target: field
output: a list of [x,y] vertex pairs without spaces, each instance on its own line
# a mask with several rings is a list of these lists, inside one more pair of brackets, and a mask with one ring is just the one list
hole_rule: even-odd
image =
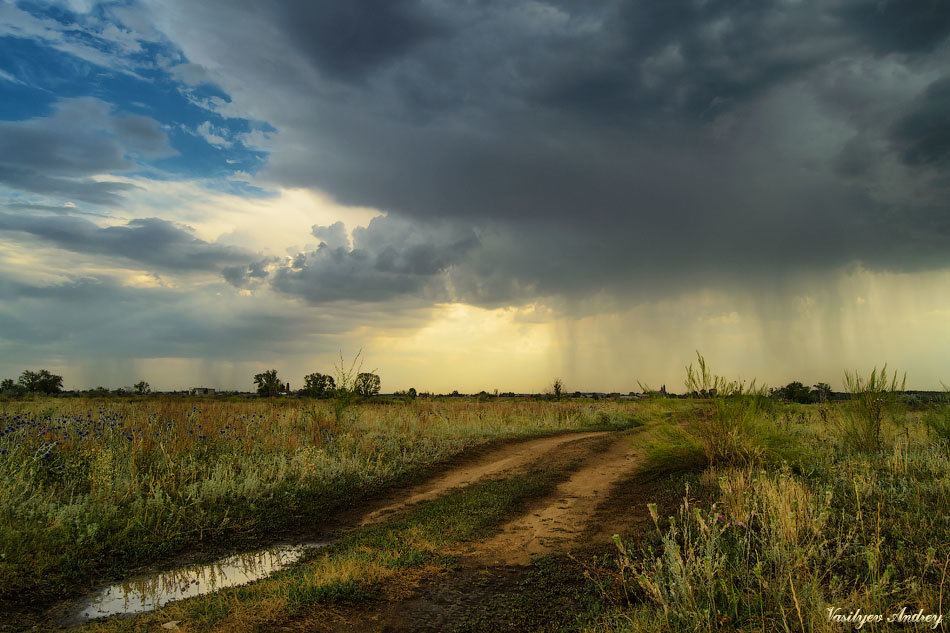
[[372,400],[335,410],[332,402],[302,399],[44,399],[0,402],[0,609],[15,615],[1,626],[10,631],[54,627],[62,610],[103,582],[297,538],[331,537],[333,545],[262,581],[167,605],[150,613],[87,624],[83,631],[146,631],[168,623],[187,631],[323,630],[558,631],[842,631],[849,616],[916,617],[918,621],[867,622],[864,630],[946,630],[950,595],[950,407],[945,403],[909,404],[890,375],[851,376],[849,399],[808,405],[785,403],[740,383],[724,381],[703,368],[687,377],[698,397],[614,401],[479,399]]

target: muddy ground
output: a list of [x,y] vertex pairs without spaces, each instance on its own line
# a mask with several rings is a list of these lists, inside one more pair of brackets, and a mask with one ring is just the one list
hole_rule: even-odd
[[[645,504],[658,501],[662,509],[675,507],[677,495],[666,482],[651,481],[636,474],[650,431],[639,429],[574,433],[505,443],[477,450],[435,471],[415,485],[391,491],[338,514],[330,524],[313,527],[305,536],[336,539],[370,525],[392,519],[448,492],[483,479],[523,473],[540,464],[564,473],[563,481],[548,495],[521,504],[495,534],[483,540],[459,544],[443,554],[452,564],[438,568],[414,568],[373,588],[357,603],[318,604],[266,630],[335,632],[428,631],[529,631],[560,630],[575,623],[603,598],[596,585],[584,576],[595,567],[590,561],[616,553],[611,536],[644,534],[654,528]],[[40,615],[34,622],[52,621]]]
[[[638,536],[654,528],[645,504],[659,502],[661,515],[675,507],[679,497],[667,483],[638,476],[636,472],[643,445],[644,434],[631,431],[565,436],[511,446],[420,486],[383,505],[388,517],[419,501],[487,475],[516,471],[540,460],[573,470],[570,475],[552,494],[532,501],[495,536],[465,545],[451,552],[457,563],[447,571],[427,577],[414,570],[395,582],[379,587],[372,599],[351,605],[321,606],[285,625],[284,630],[352,633],[392,632],[556,631],[577,623],[603,596],[595,583],[584,577],[593,559],[615,553],[611,535]],[[367,522],[380,519],[379,510],[367,514]]]

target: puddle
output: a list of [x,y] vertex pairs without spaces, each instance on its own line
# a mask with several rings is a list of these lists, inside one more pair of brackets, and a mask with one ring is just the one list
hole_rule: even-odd
[[243,585],[266,577],[294,563],[309,550],[326,547],[329,543],[307,543],[295,545],[284,545],[258,551],[233,555],[206,565],[193,565],[170,571],[137,578],[105,588],[88,600],[77,614],[71,618],[69,624],[80,624],[94,619],[145,612],[158,608],[172,601],[207,594],[228,587]]

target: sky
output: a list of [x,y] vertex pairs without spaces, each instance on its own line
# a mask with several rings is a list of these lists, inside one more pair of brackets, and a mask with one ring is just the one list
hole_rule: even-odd
[[883,364],[906,372],[911,388],[937,388],[950,377],[950,3],[945,0],[346,0],[334,1],[173,0],[0,2],[0,378],[43,367],[63,375],[66,388],[120,387],[146,379],[155,390],[201,386],[250,391],[254,374],[272,367],[293,387],[362,350],[363,368],[380,374],[383,390],[540,392],[559,376],[568,390],[639,391],[639,383],[682,391],[685,366],[702,353],[715,373],[777,385],[797,380],[841,387],[843,370],[866,372]]

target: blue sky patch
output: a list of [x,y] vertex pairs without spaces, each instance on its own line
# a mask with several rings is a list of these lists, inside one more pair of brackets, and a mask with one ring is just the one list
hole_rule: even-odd
[[[98,35],[109,23],[127,32],[123,25],[117,23],[99,6],[83,17],[56,6],[21,3],[16,6],[49,27],[51,18],[65,29],[58,36],[47,31],[44,37],[20,37],[8,34],[15,29],[6,29],[7,36],[0,36],[0,120],[17,121],[49,116],[59,100],[80,97],[94,97],[112,105],[116,115],[142,115],[156,120],[164,130],[176,155],[145,161],[141,172],[153,177],[218,179],[225,181],[236,172],[255,173],[267,159],[267,153],[245,147],[239,136],[254,130],[274,132],[274,128],[266,123],[226,117],[199,105],[216,101],[228,103],[231,98],[215,85],[188,86],[175,78],[167,65],[167,59],[187,61],[178,49],[166,42],[138,41],[139,50],[123,51],[120,46]],[[79,55],[56,49],[73,45],[84,46],[104,54],[103,59],[116,62],[111,67],[95,63]],[[257,196],[256,187],[248,191]]]

